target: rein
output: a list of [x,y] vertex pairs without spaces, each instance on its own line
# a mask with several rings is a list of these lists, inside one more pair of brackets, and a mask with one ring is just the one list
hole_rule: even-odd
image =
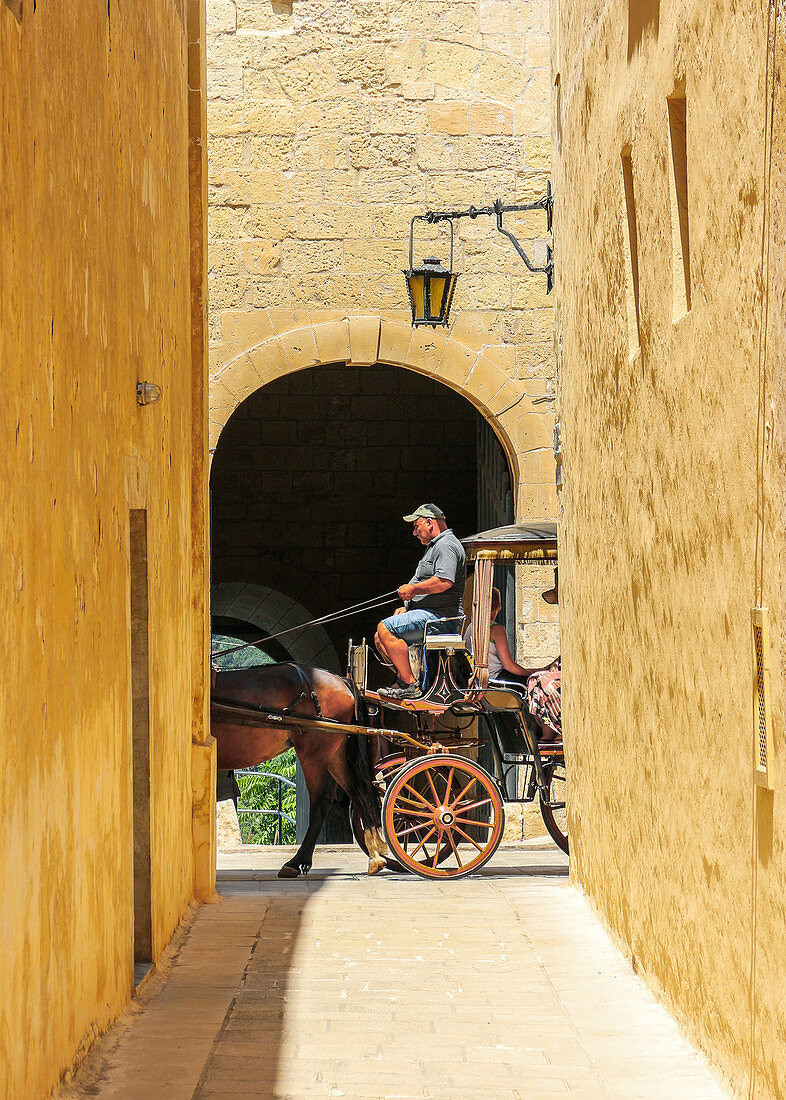
[[381,596],[375,596],[336,612],[313,619],[305,623],[283,630],[271,635],[265,635],[253,641],[246,642],[220,651],[211,651],[211,659],[224,656],[246,648],[253,647],[267,641],[276,639],[293,632],[306,629],[312,626],[325,624],[381,607],[393,602],[398,598],[398,590],[393,590]]

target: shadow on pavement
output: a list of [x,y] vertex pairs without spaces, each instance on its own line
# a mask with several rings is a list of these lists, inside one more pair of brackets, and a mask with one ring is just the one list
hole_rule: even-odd
[[[276,1084],[282,1052],[284,1022],[290,986],[297,974],[293,961],[305,909],[322,884],[318,879],[282,884],[275,896],[268,896],[266,912],[253,942],[247,964],[206,1061],[191,1100],[253,1100],[271,1100],[279,1095]],[[258,895],[248,893],[249,881],[247,877],[245,890],[240,882],[219,881],[220,890],[225,899],[223,907],[248,906]]]

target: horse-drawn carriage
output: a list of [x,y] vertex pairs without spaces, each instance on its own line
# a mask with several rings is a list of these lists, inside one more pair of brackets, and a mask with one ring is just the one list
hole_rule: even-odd
[[[212,726],[219,743],[219,767],[239,767],[260,762],[293,743],[301,762],[312,802],[309,829],[299,851],[279,873],[293,876],[308,870],[328,799],[329,774],[350,794],[354,834],[369,855],[371,872],[387,866],[438,879],[457,878],[476,871],[491,858],[503,838],[505,801],[532,802],[537,796],[547,831],[564,852],[568,851],[563,742],[544,742],[526,704],[523,685],[489,680],[488,665],[494,562],[557,565],[556,524],[532,523],[501,528],[463,540],[468,560],[476,562],[472,601],[471,654],[454,620],[430,622],[419,650],[420,698],[393,701],[366,687],[367,648],[350,644],[347,681],[321,670],[289,665],[215,675],[211,710]],[[491,753],[490,771],[473,758],[484,744]],[[394,751],[367,753],[370,738]],[[259,676],[267,681],[260,696]],[[380,843],[380,823],[387,849]]]

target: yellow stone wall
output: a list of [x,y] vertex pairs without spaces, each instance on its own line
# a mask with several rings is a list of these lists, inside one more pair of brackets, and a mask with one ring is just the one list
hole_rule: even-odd
[[[412,332],[402,270],[406,265],[410,218],[431,208],[466,208],[495,200],[529,202],[543,194],[550,174],[548,8],[542,0],[472,0],[446,5],[436,0],[297,0],[293,2],[208,0],[209,266],[211,352],[211,452],[231,412],[255,388],[293,369],[344,360],[367,367],[382,361],[429,374],[461,392],[490,419],[511,460],[520,516],[550,516],[556,509],[552,447],[554,372],[552,299],[546,297],[545,276],[531,276],[489,217],[457,222],[455,268],[460,271],[450,332]],[[512,217],[509,223],[537,264],[545,261],[546,219],[541,212]],[[446,238],[420,226],[415,245],[415,262],[432,253],[447,261]],[[556,651],[556,624],[547,612],[526,644]]]
[[[775,1096],[786,1094],[786,956],[783,927],[786,762],[781,687],[783,458],[780,428],[783,353],[784,131],[782,88],[784,32],[782,8],[756,0],[718,4],[563,0],[553,8],[556,285],[564,482],[561,528],[561,627],[565,682],[563,704],[570,801],[571,871],[642,973],[742,1095]],[[774,792],[754,785],[754,707],[751,608],[758,603],[770,608]],[[679,149],[667,101],[685,91],[688,245],[683,248],[673,151]],[[637,326],[629,226],[635,219],[639,303]],[[625,189],[623,159],[629,156],[635,218]],[[690,309],[685,295],[684,252],[690,260]]]
[[[200,688],[194,670],[205,666],[204,630],[191,610],[204,600],[204,558],[199,556],[199,518],[193,507],[205,482],[206,434],[197,406],[205,387],[198,350],[192,371],[192,311],[189,254],[200,233],[189,203],[189,133],[198,134],[198,112],[189,128],[186,13],[180,2],[68,5],[0,2],[0,357],[5,391],[0,416],[0,544],[2,688],[0,692],[0,803],[2,807],[0,959],[0,1097],[46,1097],[60,1075],[130,999],[133,980],[129,508],[148,509],[153,954],[157,958],[193,897],[210,895],[211,815],[205,811],[192,834],[192,768],[197,804],[211,767],[211,745],[193,719]],[[136,403],[135,386],[142,378],[162,385],[162,401],[143,410]]]

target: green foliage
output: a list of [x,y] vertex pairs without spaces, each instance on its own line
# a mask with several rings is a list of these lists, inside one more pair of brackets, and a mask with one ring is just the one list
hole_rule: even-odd
[[[278,782],[271,776],[280,775],[295,782],[296,760],[294,749],[289,750],[262,765],[249,770],[250,774],[235,773],[241,794],[238,806],[238,815],[243,842],[247,844],[276,844],[278,840],[278,817],[273,814],[244,813],[244,810],[278,810]],[[292,822],[282,818],[282,844],[295,844],[296,790],[282,784],[282,811],[292,818]]]
[[[249,770],[247,774],[235,773],[241,794],[238,806],[238,816],[243,843],[269,845],[278,843],[278,818],[275,814],[243,812],[251,810],[278,810],[278,782],[272,776],[280,775],[295,783],[296,759],[294,750],[290,749],[272,760]],[[223,651],[241,645],[241,639],[213,633],[211,640],[212,664],[220,670],[238,670],[276,663],[274,659],[255,646],[250,646],[222,655]],[[282,811],[294,820],[282,819],[282,844],[295,844],[296,793],[294,788],[281,785]]]
[[258,648],[252,645],[248,645],[231,653],[222,655],[224,651],[244,644],[241,639],[218,634],[211,634],[211,658],[213,666],[222,671],[229,671],[266,665],[275,663],[274,659]]

